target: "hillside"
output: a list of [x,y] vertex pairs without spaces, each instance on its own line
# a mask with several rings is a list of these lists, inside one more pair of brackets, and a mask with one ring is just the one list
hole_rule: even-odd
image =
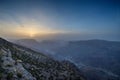
[[16,45],[5,40],[1,38],[0,39],[0,79],[3,80],[85,80],[84,76],[83,76],[74,64],[73,64],[68,61],[64,61],[60,62],[53,59],[48,56],[45,55],[41,53],[36,52],[30,49],[20,46]]
[[[24,44],[23,46],[25,46],[35,50],[39,52],[44,52],[58,60],[68,60],[75,64],[83,73],[89,80],[106,80],[108,79],[117,80],[117,79],[120,75],[120,58],[119,54],[120,50],[120,42],[113,41],[99,40],[90,40],[72,41],[67,41],[69,42],[61,41],[47,41],[37,42],[37,45],[30,45],[29,46],[28,42],[33,43],[32,41],[28,40],[19,40],[19,43],[18,43],[16,43],[21,45],[20,43]],[[36,47],[37,46],[37,49],[33,49]],[[37,41],[33,42],[36,43],[36,42]],[[47,49],[47,53],[46,51]]]

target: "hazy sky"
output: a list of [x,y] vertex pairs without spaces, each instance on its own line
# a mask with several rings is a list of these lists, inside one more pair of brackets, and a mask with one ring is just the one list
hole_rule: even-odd
[[7,38],[12,38],[16,39],[23,38],[28,38],[47,39],[53,39],[51,38],[60,39],[99,39],[116,40],[120,40],[120,1],[118,0],[0,0],[0,36]]

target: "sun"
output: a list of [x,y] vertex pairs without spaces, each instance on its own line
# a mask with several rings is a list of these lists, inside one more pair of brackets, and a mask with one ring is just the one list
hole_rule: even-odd
[[30,31],[30,33],[28,33],[29,37],[35,37],[35,32],[34,31]]
[[23,27],[18,27],[15,29],[14,30],[15,34],[21,37],[34,38],[40,36],[46,36],[52,34],[57,33],[56,30],[52,30],[46,27],[40,26],[39,27],[32,25],[27,25]]
[[23,32],[30,37],[35,37],[35,36],[38,32],[39,31],[35,28],[34,28],[30,27],[32,28],[28,28],[24,29],[27,31]]
[[24,27],[20,28],[17,28],[15,32],[19,35],[28,37],[32,38],[30,37],[35,37],[36,34],[39,33],[39,30],[33,27]]
[[36,36],[35,35],[31,33],[29,36],[32,37]]

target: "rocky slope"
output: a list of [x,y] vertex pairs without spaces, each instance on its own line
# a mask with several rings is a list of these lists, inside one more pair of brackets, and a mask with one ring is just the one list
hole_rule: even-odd
[[[70,61],[74,63],[83,73],[85,77],[87,77],[88,80],[119,80],[120,70],[120,55],[119,57],[120,49],[120,42],[113,41],[97,40],[91,40],[75,41],[71,41],[67,42],[63,41],[44,41],[40,43],[35,40],[24,39],[22,40],[18,40],[17,44],[19,44],[30,48],[37,51],[43,52],[49,54],[51,54],[55,59],[60,60],[65,59]],[[30,44],[34,44],[35,45],[30,45]],[[43,47],[43,51],[42,49]],[[47,53],[46,51],[47,49]]]
[[0,79],[3,80],[85,80],[84,76],[83,76],[74,64],[69,63],[71,62],[65,61],[60,62],[53,59],[48,56],[45,55],[41,53],[36,52],[30,49],[20,46],[16,45],[5,40],[1,38],[0,39]]
[[1,56],[1,62],[2,60],[1,67],[6,70],[7,70],[7,73],[8,75],[1,78],[3,80],[7,78],[9,79],[18,80],[18,78],[21,78],[21,80],[35,80],[37,79],[30,74],[32,73],[30,73],[25,69],[21,63],[19,63],[19,60],[17,61],[13,59],[10,50],[9,52],[9,48],[8,50],[6,49],[1,49],[1,54],[0,52]]

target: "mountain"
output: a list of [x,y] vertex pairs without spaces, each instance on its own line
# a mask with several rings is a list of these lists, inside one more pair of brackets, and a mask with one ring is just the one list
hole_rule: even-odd
[[84,76],[76,66],[72,63],[68,61],[59,61],[55,60],[52,58],[44,54],[37,52],[25,47],[14,44],[5,40],[1,38],[0,39],[0,80],[86,80]]
[[[91,40],[73,41],[53,41],[46,40],[48,41],[37,42],[37,45],[28,46],[30,48],[31,46],[31,49],[35,48],[37,46],[37,50],[35,51],[41,52],[46,52],[48,54],[52,54],[53,57],[58,60],[68,60],[76,65],[79,69],[84,75],[88,80],[114,80],[115,77],[115,80],[119,80],[118,78],[120,77],[119,73],[120,69],[120,53],[119,55],[120,49],[120,42],[109,41],[101,40]],[[30,45],[23,40],[20,40],[20,43],[24,43],[25,46],[28,45]],[[19,44],[18,42],[17,44]],[[39,48],[39,51],[38,50]]]
[[26,47],[30,46],[34,46],[39,45],[39,42],[34,39],[22,39],[18,40],[15,42],[21,45],[28,46]]
[[120,42],[111,41],[99,40],[87,40],[85,41],[73,41],[68,43],[70,44],[66,46],[61,48],[57,49],[55,52],[61,55],[61,56],[67,58],[65,59],[69,59],[78,65],[82,63],[81,62],[86,65],[89,66],[90,66],[100,69],[108,71],[113,73],[119,76],[120,76]]
[[[33,50],[40,52],[42,52],[47,55],[54,55],[55,54],[54,51],[59,48],[66,46],[68,43],[69,42],[57,40],[44,40],[40,42],[34,39],[20,39],[18,40],[17,40],[13,43],[20,45],[30,48]],[[51,47],[51,45],[52,45],[52,46]]]

